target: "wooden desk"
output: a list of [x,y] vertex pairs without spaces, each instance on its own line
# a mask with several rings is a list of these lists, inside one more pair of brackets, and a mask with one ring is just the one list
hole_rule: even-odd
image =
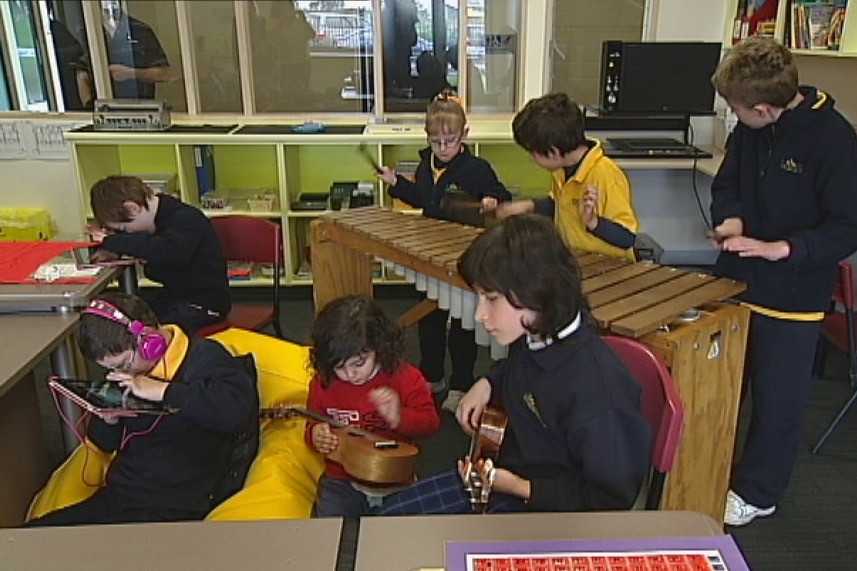
[[334,571],[341,528],[341,519],[320,519],[316,520],[280,520],[225,522],[190,522],[67,527],[0,530],[0,559],[3,571],[45,571],[49,570],[80,571],[156,571],[179,570],[233,571],[245,569],[288,571]]
[[723,530],[709,517],[693,512],[645,511],[634,512],[588,513],[510,514],[396,517],[362,518],[360,526],[355,571],[410,571],[427,568],[442,568],[444,564],[444,543],[448,541],[514,541],[667,537],[689,537],[721,535]]
[[[124,269],[115,267],[102,269],[92,282],[80,284],[0,284],[0,317],[15,314],[33,316],[43,313],[47,315],[57,315],[70,314],[87,305],[91,299],[106,288]],[[59,376],[71,378],[88,376],[87,365],[67,334],[50,352],[53,373]],[[80,409],[67,399],[63,398],[59,400],[64,416],[73,421],[80,417]],[[65,448],[69,452],[78,444],[76,436],[70,428],[63,424],[63,437]],[[132,282],[128,276],[123,282],[127,292],[131,293],[130,287],[136,288],[136,278]],[[19,334],[11,327],[7,330],[4,325],[3,333],[5,337],[13,337]],[[33,345],[32,350],[41,349]]]
[[[26,310],[33,311],[69,311],[84,307],[96,295],[107,287],[111,281],[119,277],[123,268],[115,267],[102,269],[91,282],[79,284],[54,284],[50,283],[30,284],[0,284],[0,311]],[[136,287],[135,280],[125,288],[131,294],[131,288]]]
[[46,481],[49,471],[47,454],[37,398],[33,368],[50,353],[52,359],[60,359],[78,320],[78,314],[14,314],[0,315],[0,334],[5,342],[0,356],[0,440],[0,525],[7,526],[22,524],[30,500]]

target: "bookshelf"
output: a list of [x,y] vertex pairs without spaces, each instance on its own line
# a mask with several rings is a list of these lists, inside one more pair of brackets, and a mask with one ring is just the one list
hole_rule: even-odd
[[857,58],[857,0],[729,0],[727,7],[727,18],[724,31],[724,46],[732,46],[752,35],[769,35],[784,43],[797,55],[842,58]]

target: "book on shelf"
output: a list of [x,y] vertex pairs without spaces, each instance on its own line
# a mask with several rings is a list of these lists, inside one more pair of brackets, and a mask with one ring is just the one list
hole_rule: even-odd
[[196,145],[193,147],[194,155],[194,164],[197,180],[197,187],[200,198],[215,189],[214,151],[212,145]]
[[789,38],[790,47],[794,49],[813,50],[838,50],[840,45],[844,20],[848,0],[823,1],[793,0],[790,13]]
[[809,49],[827,49],[831,21],[835,6],[827,3],[808,4],[806,7],[807,28],[809,36]]
[[780,0],[738,0],[732,32],[732,44],[736,45],[748,37],[758,35],[774,37],[775,33],[777,16]]
[[828,38],[828,49],[835,50],[840,50],[843,28],[846,14],[847,0],[836,2],[835,9],[831,17]]

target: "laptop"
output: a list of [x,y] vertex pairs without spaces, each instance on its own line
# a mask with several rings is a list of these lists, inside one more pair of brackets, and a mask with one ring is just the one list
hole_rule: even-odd
[[115,259],[109,260],[98,260],[94,259],[95,252],[99,250],[98,246],[87,246],[72,249],[72,257],[75,263],[76,269],[89,269],[132,265],[136,263],[136,258],[125,256],[121,256]]
[[178,410],[163,403],[145,400],[128,393],[117,382],[104,380],[99,381],[63,378],[53,375],[48,378],[48,384],[51,389],[67,398],[85,410],[103,418],[134,417],[141,415],[160,415],[174,413]]

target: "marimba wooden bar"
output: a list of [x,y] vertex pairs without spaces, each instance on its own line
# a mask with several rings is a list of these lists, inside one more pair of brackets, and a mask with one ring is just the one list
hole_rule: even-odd
[[[635,262],[586,252],[576,252],[583,278],[583,288],[591,307],[593,317],[603,332],[640,339],[667,362],[685,407],[685,427],[674,470],[668,476],[662,504],[663,509],[699,511],[721,523],[732,461],[743,371],[749,313],[745,307],[724,302],[744,290],[743,283],[645,262]],[[462,252],[482,230],[461,225],[372,207],[325,215],[312,223],[312,256],[316,310],[333,299],[349,293],[372,295],[371,263],[373,256],[462,290],[469,289],[457,273],[456,263]]]

